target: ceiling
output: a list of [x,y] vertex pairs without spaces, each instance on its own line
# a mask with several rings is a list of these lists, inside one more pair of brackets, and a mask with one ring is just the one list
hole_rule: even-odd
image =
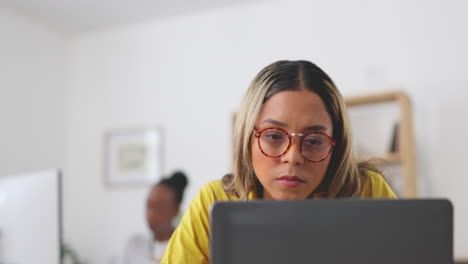
[[40,23],[62,34],[71,35],[113,27],[122,26],[146,20],[188,14],[214,8],[228,7],[233,5],[252,2],[248,0],[0,0],[0,7],[4,7],[9,9],[20,16],[27,17]]

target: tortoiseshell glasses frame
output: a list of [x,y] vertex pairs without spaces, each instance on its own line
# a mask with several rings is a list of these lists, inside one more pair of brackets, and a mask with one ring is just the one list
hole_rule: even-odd
[[[272,158],[278,158],[282,156],[286,155],[291,148],[293,141],[293,136],[299,136],[300,142],[299,146],[302,156],[307,160],[311,162],[320,162],[328,158],[331,154],[333,149],[336,144],[335,140],[326,134],[320,131],[316,131],[309,133],[305,134],[299,133],[289,133],[283,129],[275,127],[270,127],[262,130],[258,132],[254,130],[257,140],[260,151],[266,156]],[[282,144],[279,146],[274,146],[277,148],[285,151],[281,151],[281,153],[276,155],[271,155],[272,153],[268,154],[262,146],[261,139],[263,134],[268,131],[274,133],[283,133],[288,139],[288,144],[286,148],[285,142],[275,142],[271,144]],[[318,154],[314,154],[321,158],[316,159],[308,157],[304,152],[304,139],[317,140],[317,137],[321,137],[320,139],[326,140],[329,145],[325,145]],[[273,134],[269,136],[282,136],[282,134],[278,134],[274,135]],[[275,141],[282,140],[280,139],[268,139]],[[264,142],[263,142],[263,144],[269,144]]]

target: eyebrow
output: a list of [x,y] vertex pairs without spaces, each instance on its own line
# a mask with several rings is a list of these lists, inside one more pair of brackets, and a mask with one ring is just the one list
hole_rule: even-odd
[[[259,124],[261,125],[267,123],[267,124],[271,124],[277,126],[284,127],[288,126],[284,123],[280,121],[272,119],[265,119]],[[309,131],[325,131],[329,130],[324,126],[320,125],[311,125],[313,126],[308,126],[304,128],[304,130]]]

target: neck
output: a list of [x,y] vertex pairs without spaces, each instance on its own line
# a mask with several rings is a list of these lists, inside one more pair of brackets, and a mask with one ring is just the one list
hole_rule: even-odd
[[169,240],[174,230],[174,229],[171,225],[170,227],[156,230],[153,231],[153,239],[159,241],[165,241]]

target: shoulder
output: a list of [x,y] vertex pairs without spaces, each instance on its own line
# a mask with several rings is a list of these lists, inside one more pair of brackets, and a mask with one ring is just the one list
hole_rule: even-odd
[[366,171],[367,176],[363,184],[360,196],[362,198],[383,198],[396,199],[397,197],[393,191],[385,180],[380,174],[373,171]]
[[216,196],[223,196],[225,193],[224,189],[222,185],[221,180],[215,180],[206,184],[201,188],[201,192],[211,193]]
[[220,180],[216,180],[203,185],[198,193],[192,201],[187,211],[182,218],[181,222],[170,239],[166,252],[161,263],[208,263],[209,253],[209,238],[210,220],[209,218],[211,207],[216,201],[229,200],[233,198],[225,192]]
[[209,206],[213,203],[217,201],[224,200],[232,200],[236,198],[234,196],[227,194],[222,185],[222,184],[221,180],[216,180],[203,185],[198,194],[194,199],[194,201],[203,203],[204,204]]
[[185,214],[206,214],[210,211],[211,207],[215,202],[220,201],[234,200],[237,198],[225,192],[220,179],[210,182],[206,184],[201,187],[198,193],[192,200],[190,204],[189,209]]
[[220,180],[217,180],[209,182],[201,187],[198,193],[193,199],[190,205],[188,213],[194,213],[194,212],[198,213],[201,211],[208,212],[212,205],[217,201],[228,200],[232,200],[232,197],[226,193],[224,189]]

